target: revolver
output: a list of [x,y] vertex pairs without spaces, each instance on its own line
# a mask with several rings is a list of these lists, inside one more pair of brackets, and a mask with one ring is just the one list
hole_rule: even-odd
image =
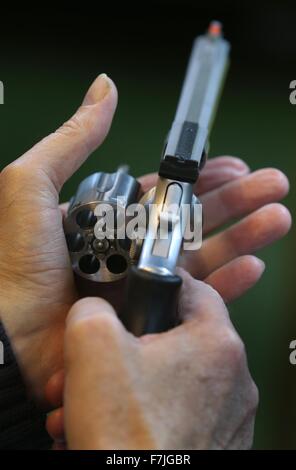
[[[199,175],[205,163],[209,147],[209,136],[228,64],[230,44],[222,37],[221,23],[215,21],[210,23],[207,33],[195,39],[175,116],[162,153],[156,186],[144,194],[137,180],[128,173],[128,168],[123,166],[113,173],[98,172],[89,176],[82,181],[70,203],[67,215],[64,221],[64,229],[72,265],[78,289],[81,295],[100,295],[100,289],[103,285],[106,298],[114,304],[116,295],[121,301],[119,315],[126,328],[136,335],[167,331],[178,323],[177,305],[182,279],[176,273],[179,256],[183,249],[197,249],[201,247],[202,219],[201,204],[194,192]],[[135,206],[138,210],[138,220],[133,224],[130,208]]]

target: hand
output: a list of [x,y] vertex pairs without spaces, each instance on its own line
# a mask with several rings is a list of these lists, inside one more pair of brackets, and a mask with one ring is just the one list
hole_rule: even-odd
[[81,106],[72,118],[54,133],[45,138],[20,158],[5,168],[0,175],[0,305],[1,319],[5,326],[30,389],[38,399],[42,401],[45,384],[54,371],[61,368],[63,363],[63,343],[64,323],[67,312],[77,297],[62,224],[62,215],[59,205],[59,192],[63,184],[80,166],[87,157],[103,140],[109,129],[117,101],[117,92],[111,80],[102,74],[96,80],[87,93]]
[[[230,321],[227,310],[220,296],[212,288],[182,272],[183,281],[179,309],[183,324],[168,332],[136,338],[125,330],[109,303],[97,298],[88,298],[78,301],[71,309],[68,317],[65,338],[65,374],[64,411],[60,408],[48,417],[48,429],[55,438],[62,438],[64,427],[68,449],[246,449],[251,447],[255,413],[258,399],[257,390],[249,374],[244,348]],[[62,402],[63,384],[61,380],[56,391],[56,400]]]
[[[0,176],[0,313],[29,387],[37,399],[42,401],[44,387],[50,377],[63,366],[63,339],[65,318],[69,309],[77,297],[62,225],[62,211],[58,204],[58,194],[63,184],[79,167],[91,152],[101,143],[108,131],[116,105],[117,97],[115,86],[108,77],[100,76],[92,85],[76,114],[57,131],[44,139],[24,155],[4,169]],[[202,196],[206,216],[205,227],[206,232],[232,218],[255,211],[244,220],[226,231],[207,239],[201,251],[184,260],[184,267],[200,278],[212,284],[228,301],[242,294],[259,279],[264,268],[263,263],[253,256],[242,256],[270,243],[283,236],[289,229],[290,217],[286,209],[279,204],[263,205],[279,200],[287,193],[288,184],[284,175],[276,170],[263,170],[248,176],[248,168],[241,160],[229,157],[221,157],[208,161],[199,181],[199,192]],[[146,190],[154,184],[155,176],[149,175],[140,179]]]
[[[232,157],[218,157],[207,161],[206,165],[196,185],[195,191],[203,205],[203,216],[204,220],[203,233],[204,240],[200,250],[184,252],[180,260],[180,265],[193,276],[209,284],[217,290],[223,298],[225,302],[229,302],[241,296],[260,279],[265,267],[263,262],[251,254],[281,238],[288,232],[291,224],[291,218],[287,209],[282,205],[274,202],[285,197],[289,189],[289,184],[285,175],[277,169],[267,168],[250,173],[245,163]],[[139,178],[145,191],[156,184],[157,174],[152,174]],[[229,227],[214,235],[210,233],[239,218],[243,218]]]

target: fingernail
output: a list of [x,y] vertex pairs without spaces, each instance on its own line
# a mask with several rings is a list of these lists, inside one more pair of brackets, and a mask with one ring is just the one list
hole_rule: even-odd
[[261,269],[261,273],[262,275],[265,270],[266,266],[264,261],[258,258],[257,259],[258,265],[259,265]]
[[234,166],[234,170],[238,173],[243,174],[250,172],[250,168],[246,163],[242,162],[240,162]]
[[250,168],[246,165],[239,167],[235,167],[230,170],[234,173],[232,174],[239,175],[245,175],[250,172]]
[[109,77],[104,73],[103,73],[98,76],[89,89],[83,101],[83,105],[92,105],[96,104],[101,101],[106,97],[109,92],[111,88],[111,83]]

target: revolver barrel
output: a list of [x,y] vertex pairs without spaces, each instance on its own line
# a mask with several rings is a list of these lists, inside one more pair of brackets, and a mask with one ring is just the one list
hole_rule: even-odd
[[228,63],[228,56],[230,47],[228,42],[222,38],[220,22],[212,22],[206,35],[198,37],[194,43],[176,113],[164,152],[160,168],[160,175],[167,178],[190,182],[195,182],[205,160],[208,144],[208,137],[215,114],[219,97]]

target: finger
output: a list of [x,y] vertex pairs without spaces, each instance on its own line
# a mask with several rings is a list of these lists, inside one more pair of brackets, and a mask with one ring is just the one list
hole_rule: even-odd
[[190,322],[197,319],[205,319],[208,321],[214,321],[220,323],[224,323],[229,321],[228,311],[221,297],[216,290],[215,290],[209,285],[195,279],[188,273],[180,268],[177,272],[181,275],[183,282],[179,298],[179,308],[178,308],[180,319],[184,322]]
[[253,253],[283,237],[289,231],[291,224],[291,217],[289,212],[282,204],[274,203],[265,206],[254,212],[226,230],[205,240],[201,249],[195,253],[189,252],[185,252],[182,260],[182,266],[194,276],[203,279],[217,269],[238,256],[249,254]]
[[237,431],[233,434],[232,439],[228,444],[226,450],[250,450],[253,448],[254,436],[254,431],[256,414],[256,410],[254,410],[253,413],[248,415],[246,420],[234,431]]
[[248,166],[245,161],[237,157],[225,155],[222,156],[214,157],[207,159],[206,163],[204,168],[211,169],[221,169],[227,166],[228,167],[232,167],[240,171],[245,171],[243,172],[250,171],[250,170]]
[[157,184],[158,174],[154,172],[155,173],[150,173],[137,178],[139,182],[141,185],[142,190],[144,193],[148,191]]
[[[125,377],[127,372],[124,368],[125,361],[122,360],[123,344],[130,336],[124,328],[110,304],[102,299],[94,298],[87,298],[77,302],[71,309],[67,319],[65,338],[65,392],[64,396],[66,437],[69,447],[76,449],[96,448],[99,431],[104,426],[108,427],[109,424],[104,424],[104,415],[109,423],[110,414],[117,412],[113,409],[106,409],[108,403],[111,407],[115,407],[120,413],[120,393],[116,384],[119,376]],[[103,431],[108,433],[107,428]]]
[[212,286],[222,297],[225,303],[228,303],[240,297],[258,282],[262,275],[265,269],[265,263],[256,257],[251,255],[247,255],[236,258],[215,271],[206,278],[205,277],[204,282]]
[[52,438],[53,440],[57,440],[59,441],[64,439],[64,408],[62,407],[57,409],[52,412],[47,416],[46,425],[46,429],[48,433]]
[[69,207],[69,203],[67,202],[59,204],[60,209],[63,216],[64,218],[67,214],[67,212]]
[[206,164],[203,170],[201,171],[200,176],[195,186],[195,192],[198,196],[214,189],[223,185],[228,182],[236,179],[244,175],[248,174],[250,170],[246,163],[242,160],[235,157],[230,157],[222,156],[207,160]]
[[56,372],[49,380],[46,386],[45,391],[45,396],[49,404],[56,408],[61,406],[63,402],[64,377],[64,370],[59,370],[61,371]]
[[[207,161],[204,168],[201,173],[195,188],[195,192],[200,195],[232,180],[241,177],[249,172],[249,167],[241,160],[235,157],[216,157],[208,160]],[[146,192],[157,184],[158,173],[151,173],[140,177],[138,179],[142,186],[143,192]]]
[[39,172],[48,176],[58,191],[64,183],[81,165],[93,150],[95,150],[103,141],[109,130],[117,102],[117,92],[114,84],[105,74],[101,74],[92,84],[87,93],[82,104],[74,115],[56,131],[38,143],[30,150],[16,161],[13,165],[25,163],[27,169],[29,164],[31,175],[35,169],[35,174]]
[[234,218],[236,218],[251,212],[266,204],[280,200],[288,193],[289,187],[289,182],[285,175],[280,171],[276,169],[263,169],[230,182],[205,194],[201,199],[204,209],[204,223],[203,230],[205,234]]
[[[209,159],[206,163],[204,168],[200,176],[198,184],[198,195],[210,190],[244,175],[249,172],[249,168],[243,160],[235,157],[222,156]],[[158,174],[156,173],[150,173],[137,178],[142,187],[143,192],[149,191],[152,187],[156,185]],[[70,203],[63,203],[59,206],[64,215],[67,211]]]

